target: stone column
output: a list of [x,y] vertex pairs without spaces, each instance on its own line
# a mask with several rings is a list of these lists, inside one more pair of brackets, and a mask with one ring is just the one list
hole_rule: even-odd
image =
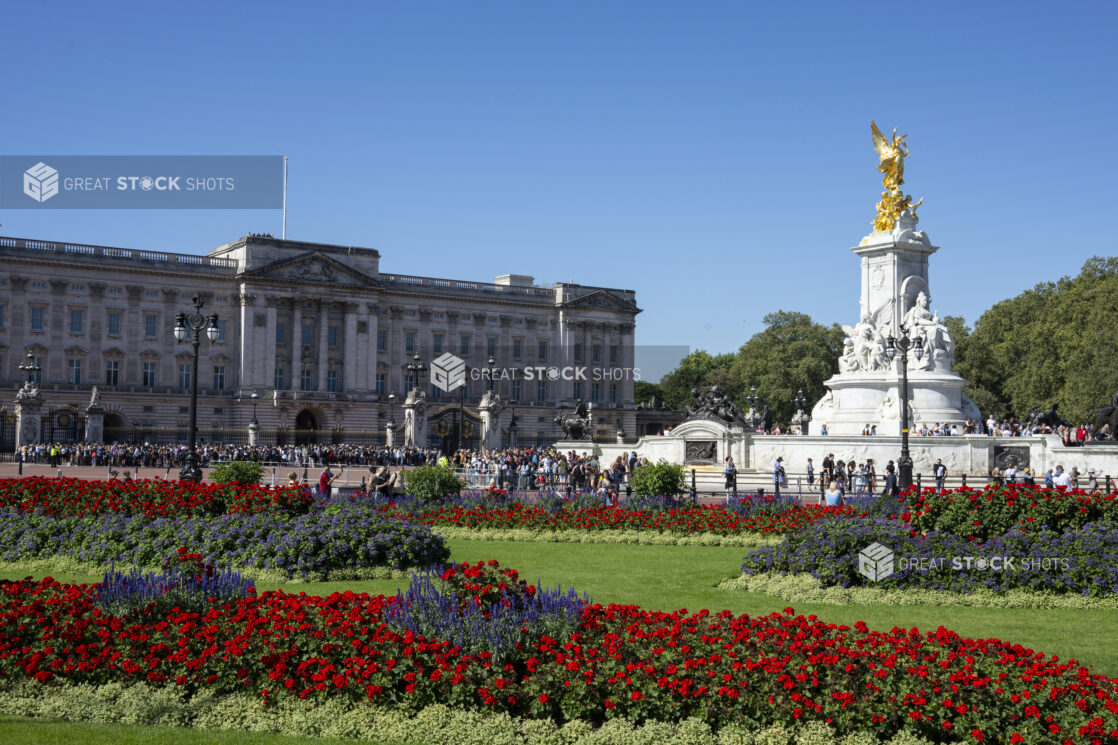
[[425,393],[417,388],[409,392],[403,407],[404,411],[404,444],[408,446],[415,446],[422,447],[427,445],[427,420],[426,411],[427,405]]
[[138,386],[142,384],[142,365],[139,355],[145,349],[148,342],[144,333],[144,311],[141,305],[144,290],[143,286],[129,285],[125,287],[128,297],[128,308],[123,321],[125,325],[122,335],[125,351],[124,368],[121,372],[125,384]]
[[499,396],[487,391],[483,396],[478,408],[482,424],[481,448],[491,450],[501,449],[500,415],[503,407]]
[[17,450],[25,445],[36,444],[41,441],[41,410],[43,401],[38,388],[27,385],[16,394],[16,439],[15,446]]
[[91,399],[89,405],[85,408],[86,418],[86,431],[85,441],[88,443],[96,443],[101,442],[105,439],[103,435],[104,429],[103,425],[104,409],[100,402],[100,396],[97,387],[93,386],[91,394]]
[[102,352],[105,346],[103,342],[107,333],[106,324],[107,322],[104,303],[104,296],[107,284],[92,282],[89,284],[90,296],[90,301],[87,313],[87,323],[90,352],[87,358],[89,367],[83,374],[83,379],[91,381],[101,380],[105,382],[105,371],[104,358]]
[[250,421],[248,428],[248,445],[251,447],[257,445],[259,433],[259,425],[256,419]]
[[393,306],[389,308],[391,321],[386,347],[386,357],[389,364],[389,377],[387,382],[389,391],[401,391],[408,393],[405,377],[406,373],[403,368],[407,361],[407,356],[404,351],[403,324],[403,317],[404,309],[400,306]]
[[303,298],[295,297],[292,301],[292,331],[291,354],[291,372],[289,389],[295,391],[301,387],[302,348],[301,344],[302,328],[302,310]]
[[265,347],[261,343],[261,336],[264,332],[263,326],[258,326],[256,321],[255,296],[247,292],[247,288],[242,285],[240,293],[236,296],[239,306],[239,317],[236,322],[240,325],[239,369],[238,374],[237,389],[242,390],[263,386],[265,358]]
[[358,351],[357,336],[357,312],[358,304],[351,301],[343,303],[344,317],[344,332],[340,341],[343,346],[343,365],[341,390],[349,392],[357,389],[357,355]]
[[329,355],[328,336],[330,303],[325,300],[319,300],[320,315],[319,322],[319,341],[317,353],[318,373],[317,391],[327,391],[327,372],[329,368]]

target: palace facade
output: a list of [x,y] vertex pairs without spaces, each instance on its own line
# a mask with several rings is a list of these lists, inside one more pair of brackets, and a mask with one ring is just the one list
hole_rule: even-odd
[[[403,398],[417,383],[407,367],[416,357],[427,369],[417,382],[427,397],[430,444],[476,446],[481,433],[477,405],[491,383],[505,406],[500,416],[502,443],[551,443],[562,435],[553,418],[580,398],[591,403],[596,438],[636,437],[633,368],[635,316],[639,312],[633,291],[568,283],[540,286],[527,276],[505,273],[491,283],[382,273],[377,250],[248,236],[213,249],[205,256],[0,237],[0,391],[4,391],[0,447],[12,448],[13,400],[26,375],[20,368],[29,353],[42,369],[37,374],[43,401],[43,441],[83,440],[82,418],[95,385],[100,393],[106,440],[186,441],[192,376],[199,375],[198,422],[200,439],[243,442],[255,409],[262,443],[304,441],[382,443],[388,422],[401,423]],[[195,294],[204,301],[203,314],[218,314],[219,337],[212,343],[203,335],[196,370],[190,342],[178,343],[173,332],[178,313],[192,311]],[[447,393],[431,381],[431,362],[449,352],[465,362],[467,385]]]

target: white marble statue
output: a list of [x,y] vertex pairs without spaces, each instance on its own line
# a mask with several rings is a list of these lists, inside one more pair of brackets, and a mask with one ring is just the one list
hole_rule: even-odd
[[947,327],[940,322],[938,313],[933,314],[928,308],[930,298],[922,290],[918,295],[915,303],[904,316],[904,324],[908,328],[910,337],[914,342],[924,345],[923,358],[918,362],[910,360],[910,367],[914,366],[918,369],[950,368],[954,358],[955,344]]
[[885,335],[871,323],[869,314],[863,310],[859,323],[852,327],[844,324],[843,328],[847,335],[844,345],[844,350],[840,364],[840,371],[846,372],[882,370],[888,367],[888,359],[885,353]]

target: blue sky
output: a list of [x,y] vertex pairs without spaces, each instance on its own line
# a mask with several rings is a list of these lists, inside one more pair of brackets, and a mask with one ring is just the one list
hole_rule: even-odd
[[[910,134],[905,191],[924,199],[920,225],[942,250],[931,259],[932,306],[973,323],[988,306],[1043,281],[1077,273],[1087,257],[1118,253],[1114,235],[1118,66],[1113,39],[1118,19],[1116,3],[838,3],[646,2],[95,3],[17,3],[7,7],[5,43],[0,48],[0,154],[284,154],[290,157],[288,238],[378,248],[383,271],[484,280],[508,272],[634,289],[644,312],[638,318],[638,344],[683,344],[715,352],[732,351],[762,327],[762,315],[780,309],[803,311],[822,322],[854,323],[858,312],[859,262],[849,251],[870,229],[880,185],[868,122]],[[0,234],[199,254],[247,232],[280,232],[280,211],[60,211],[0,210]]]

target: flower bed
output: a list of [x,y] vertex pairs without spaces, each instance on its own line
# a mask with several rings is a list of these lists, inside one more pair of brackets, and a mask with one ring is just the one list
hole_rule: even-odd
[[295,487],[269,488],[256,485],[199,483],[160,480],[98,481],[66,478],[31,477],[20,479],[0,479],[0,509],[6,509],[78,517],[108,513],[137,514],[149,517],[191,516],[228,513],[246,514],[260,512],[306,512],[314,500],[307,490]]
[[786,510],[745,515],[721,506],[682,506],[663,509],[631,509],[608,506],[581,507],[566,505],[552,511],[542,506],[514,503],[509,505],[467,507],[459,505],[423,510],[389,508],[392,513],[426,525],[495,529],[524,529],[542,531],[578,530],[583,531],[643,531],[652,533],[733,535],[742,533],[781,534],[794,532],[817,520],[834,515],[854,514],[848,507],[790,506]]
[[272,592],[196,612],[136,613],[125,619],[102,614],[93,601],[93,588],[45,581],[0,582],[0,680],[13,685],[32,678],[44,685],[118,682],[201,693],[250,694],[260,698],[365,701],[413,712],[433,703],[554,720],[583,719],[596,723],[615,718],[676,721],[695,716],[715,727],[796,727],[811,721],[828,722],[838,733],[865,732],[883,739],[903,730],[939,742],[962,739],[1001,743],[1042,742],[1099,743],[1118,736],[1118,681],[1094,674],[1074,660],[1062,661],[1002,641],[963,639],[947,629],[871,631],[859,622],[852,628],[786,612],[758,618],[721,612],[651,612],[632,606],[585,606],[577,631],[564,638],[522,636],[518,654],[502,664],[485,652],[467,654],[448,642],[393,630],[382,620],[395,599],[347,592],[323,598]]
[[[800,532],[786,536],[779,546],[758,548],[746,555],[742,570],[747,575],[774,573],[809,573],[829,587],[875,586],[885,588],[921,588],[968,593],[979,589],[998,592],[1010,589],[1102,596],[1118,593],[1118,526],[1110,523],[1091,523],[1078,531],[1061,534],[1046,530],[1024,533],[1016,530],[980,543],[949,533],[933,531],[921,536],[902,521],[872,518],[840,517],[817,522]],[[859,572],[859,553],[875,542],[893,551],[892,574],[872,582]]]
[[206,561],[250,570],[254,568],[281,572],[286,576],[325,578],[375,567],[409,568],[444,562],[450,554],[443,539],[426,528],[361,507],[341,506],[319,507],[306,514],[294,515],[283,512],[266,512],[212,516],[158,518],[114,513],[83,517],[70,517],[28,513],[10,509],[0,511],[0,558],[7,561],[30,560],[65,555],[92,564],[127,563],[143,566],[159,566],[182,545],[202,555]]
[[1073,532],[1090,523],[1107,520],[1118,524],[1118,493],[1103,494],[1019,485],[991,486],[978,491],[965,488],[937,494],[934,489],[914,490],[905,495],[908,511],[900,516],[910,522],[914,530],[921,532],[936,530],[980,541],[1012,531],[1033,532],[1046,528],[1057,533]]

